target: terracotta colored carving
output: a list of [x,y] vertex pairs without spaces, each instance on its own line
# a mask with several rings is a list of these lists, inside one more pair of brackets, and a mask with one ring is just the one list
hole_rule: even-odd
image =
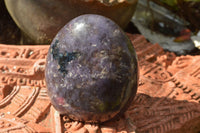
[[138,92],[133,102],[127,111],[118,119],[102,124],[86,124],[71,120],[64,115],[60,115],[51,105],[49,98],[47,95],[46,86],[44,80],[44,67],[46,55],[49,46],[24,46],[0,45],[0,127],[0,132],[62,132],[66,133],[70,132],[81,133],[87,132],[92,133],[96,133],[100,132],[105,133],[109,132],[114,133],[122,133],[137,132],[141,133],[146,132],[158,133],[174,132],[183,133],[181,132],[194,133],[200,131],[200,104],[200,82],[198,82],[200,78],[200,56],[183,56],[177,57],[172,53],[164,52],[162,48],[157,44],[153,45],[146,41],[144,37],[140,35],[129,35],[133,43],[139,58],[140,78]]

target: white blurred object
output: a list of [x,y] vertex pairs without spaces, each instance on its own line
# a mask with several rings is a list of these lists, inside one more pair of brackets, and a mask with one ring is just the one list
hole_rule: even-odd
[[185,21],[179,17],[163,7],[151,2],[150,1],[148,5],[148,0],[139,0],[138,3],[135,13],[132,19],[132,21],[136,27],[137,27],[141,34],[145,36],[151,43],[157,43],[165,50],[169,51],[174,52],[179,55],[184,55],[190,52],[195,48],[194,44],[192,40],[188,40],[183,42],[175,42],[174,40],[183,29],[186,29],[186,26],[189,22]]
[[200,31],[199,31],[196,36],[192,36],[191,38],[194,43],[196,48],[200,49]]

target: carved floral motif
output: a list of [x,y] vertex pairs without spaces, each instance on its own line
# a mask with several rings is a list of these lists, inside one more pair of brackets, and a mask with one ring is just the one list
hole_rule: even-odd
[[132,41],[138,55],[140,71],[140,78],[138,92],[133,102],[124,115],[111,121],[101,124],[89,124],[70,120],[67,116],[59,114],[51,105],[47,93],[44,75],[45,59],[49,46],[26,46],[0,45],[0,132],[23,132],[27,133],[34,132],[61,132],[68,133],[72,132],[77,133],[127,133],[132,132],[147,133],[185,132],[194,133],[200,131],[200,127],[198,126],[200,123],[200,81],[200,56],[184,56],[176,57],[174,53],[164,52],[162,48],[157,44],[152,44],[146,41],[144,37],[140,35],[132,35],[128,34]]

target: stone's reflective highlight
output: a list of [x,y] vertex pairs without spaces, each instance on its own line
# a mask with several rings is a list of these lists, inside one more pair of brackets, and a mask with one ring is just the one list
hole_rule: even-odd
[[53,106],[62,114],[67,114],[70,118],[81,121],[92,122],[103,122],[109,120],[124,111],[133,99],[137,91],[138,75],[138,67],[136,54],[131,42],[120,28],[119,26],[109,19],[98,15],[82,15],[72,20],[60,30],[54,39],[49,49],[47,58],[45,74],[48,91]]

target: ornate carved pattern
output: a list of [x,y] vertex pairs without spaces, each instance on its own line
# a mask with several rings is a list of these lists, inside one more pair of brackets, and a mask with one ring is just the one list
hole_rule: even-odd
[[23,128],[23,132],[27,133],[32,132],[36,132],[35,130],[29,127],[28,127],[24,124],[13,119],[11,120],[7,118],[1,118],[0,123],[0,131],[3,132],[20,132]]
[[185,132],[194,133],[200,131],[200,104],[200,82],[198,82],[200,78],[200,56],[184,56],[176,57],[175,53],[166,52],[157,44],[150,44],[142,35],[132,35],[128,34],[132,41],[139,59],[140,73],[139,87],[137,95],[129,108],[124,114],[123,116],[109,122],[101,124],[88,124],[70,120],[67,116],[59,114],[51,105],[48,96],[44,78],[45,60],[48,49],[49,46],[26,46],[0,45],[0,132],[58,132],[71,133],[69,132],[84,133],[127,133],[132,132],[147,133]]
[[[25,123],[24,122],[23,126],[14,131],[12,127],[11,131],[32,132],[42,131],[44,130],[50,132],[52,130],[46,130],[46,127],[38,126],[34,126],[38,124],[45,118],[49,111],[51,105],[49,99],[47,95],[46,86],[44,79],[44,72],[45,60],[48,49],[48,46],[27,46],[19,47],[21,46],[4,45],[0,45],[0,86],[1,84],[0,90],[1,94],[0,95],[1,99],[0,104],[0,112],[4,114],[10,114],[14,117],[16,117],[29,122],[29,124]],[[11,130],[9,128],[4,130],[8,132]],[[35,122],[31,125],[30,122]],[[32,130],[32,126],[34,127]],[[35,127],[37,128],[35,131]]]
[[[151,97],[148,95],[144,94],[140,94],[138,95],[137,95],[136,99],[132,107],[130,107],[128,111],[126,113],[128,118],[132,119],[133,123],[136,125],[138,133],[139,132],[145,132],[143,133],[150,132],[159,132],[172,132],[176,130],[180,130],[178,131],[181,132],[181,129],[184,124],[189,121],[191,122],[190,124],[192,125],[192,119],[199,117],[200,113],[200,109],[198,105],[199,104],[182,101],[178,101],[171,99],[160,97],[162,98],[156,97]],[[183,129],[182,132],[186,132]],[[142,107],[139,105],[143,105]]]
[[0,57],[3,58],[10,58],[19,59],[17,58],[22,59],[20,58],[27,59],[34,59],[36,60],[41,59],[45,59],[48,51],[48,46],[46,45],[41,46],[43,45],[38,46],[40,47],[36,46],[37,47],[31,46],[23,46],[23,47],[12,45],[0,45]]

